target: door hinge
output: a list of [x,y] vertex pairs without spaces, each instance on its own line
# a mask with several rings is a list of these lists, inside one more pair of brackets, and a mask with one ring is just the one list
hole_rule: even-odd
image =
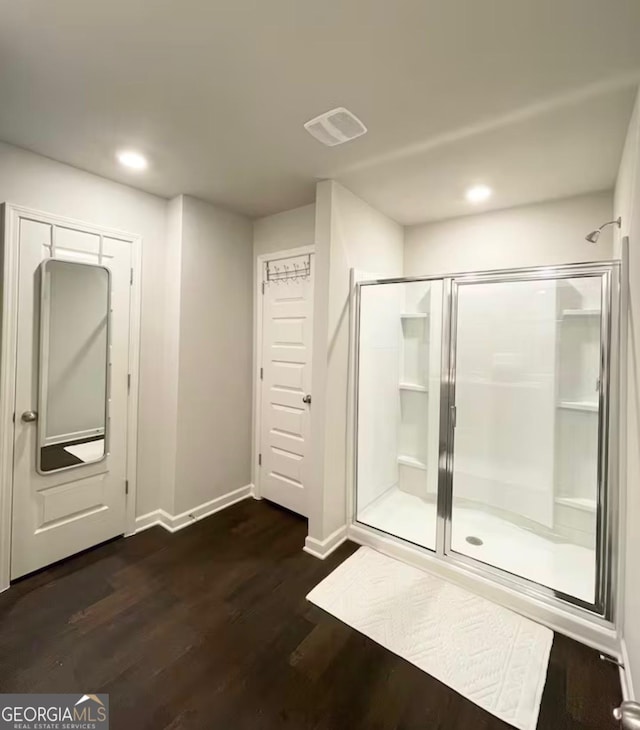
[[258,456],[258,465],[261,466],[262,464],[262,456],[261,452]]
[[456,429],[457,421],[457,408],[455,405],[451,405],[451,415],[452,427]]
[[262,292],[263,296],[265,292],[265,282],[263,281],[261,285]]
[[133,285],[134,272],[132,267],[130,270],[130,285]]
[[127,387],[128,391],[130,391],[131,385],[131,375],[129,372],[127,375]]
[[260,380],[263,380],[263,367],[261,367],[260,370]]
[[128,495],[129,493],[129,481],[127,480],[125,480],[125,494]]

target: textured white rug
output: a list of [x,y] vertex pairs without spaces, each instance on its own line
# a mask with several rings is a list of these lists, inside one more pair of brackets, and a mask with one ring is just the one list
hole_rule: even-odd
[[553,635],[552,631],[513,612],[430,574],[363,546],[309,593],[307,599],[401,657],[433,676],[490,713],[521,730],[535,730],[545,681]]
[[100,459],[104,456],[104,438],[92,441],[64,447],[64,450],[80,459],[84,462],[96,461]]

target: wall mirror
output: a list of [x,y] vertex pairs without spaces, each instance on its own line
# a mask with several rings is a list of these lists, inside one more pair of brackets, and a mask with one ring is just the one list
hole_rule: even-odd
[[109,345],[110,337],[110,272],[103,266],[52,259],[48,259],[41,264],[40,328],[37,448],[36,464],[38,472],[45,473],[78,467],[103,460],[108,452]]

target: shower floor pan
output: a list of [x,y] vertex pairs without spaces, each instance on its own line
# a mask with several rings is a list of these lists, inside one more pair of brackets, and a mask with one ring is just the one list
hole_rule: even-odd
[[[518,526],[493,514],[466,505],[454,507],[452,523],[452,550],[511,573],[589,602],[593,601],[595,586],[595,554],[594,550],[567,542],[563,542]],[[396,536],[420,546],[435,549],[436,519],[436,504],[393,487],[358,515],[358,522]]]

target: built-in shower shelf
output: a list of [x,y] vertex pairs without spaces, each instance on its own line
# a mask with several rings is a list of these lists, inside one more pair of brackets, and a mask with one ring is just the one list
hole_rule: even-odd
[[398,464],[401,465],[423,470],[427,469],[426,463],[414,457],[406,455],[398,455]]
[[556,497],[555,502],[560,505],[589,512],[595,512],[597,507],[596,499],[573,497]]
[[599,309],[565,309],[562,313],[563,318],[596,317],[600,317],[601,313]]
[[405,312],[400,315],[402,319],[425,319],[429,316],[428,313],[422,312]]
[[593,412],[597,413],[599,408],[597,402],[587,401],[561,401],[558,405],[559,408],[569,410],[582,411],[589,412]]
[[417,392],[426,393],[427,391],[427,387],[423,385],[413,383],[405,382],[401,382],[399,385],[400,390]]

